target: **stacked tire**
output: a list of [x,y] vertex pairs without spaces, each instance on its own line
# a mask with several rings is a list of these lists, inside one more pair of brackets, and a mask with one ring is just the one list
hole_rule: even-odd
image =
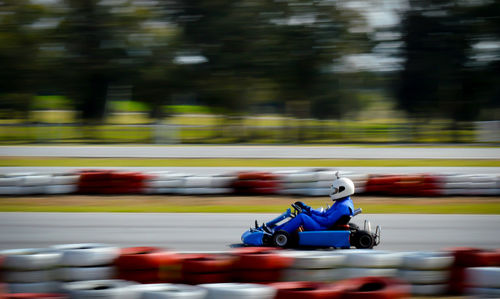
[[118,172],[111,170],[97,170],[95,171],[91,170],[89,171],[82,171],[79,176],[78,188],[78,192],[82,194],[137,194],[144,193],[145,183],[147,176],[138,172]]
[[174,284],[164,283],[162,284],[143,284],[126,287],[127,295],[128,299],[202,299],[206,298],[208,291],[204,288],[197,286],[188,285],[180,284]]
[[47,186],[46,191],[47,194],[55,195],[66,194],[72,194],[78,192],[78,187],[79,175],[75,173],[63,173],[59,174],[54,174],[51,179],[50,185]]
[[299,281],[322,282],[331,282],[343,279],[344,268],[343,270],[342,267],[344,265],[346,257],[345,255],[334,252],[294,251],[288,254],[293,257],[294,261],[290,268],[286,269],[284,273],[283,281]]
[[15,249],[13,250],[5,250],[0,252],[0,256],[2,260],[1,266],[2,272],[2,278],[5,283],[9,293],[57,293],[60,289],[60,284],[57,280],[57,268],[61,259],[61,253],[57,251],[48,249]]
[[369,276],[372,277],[397,277],[398,270],[401,266],[402,262],[402,257],[401,253],[368,250],[354,250],[350,251],[342,251],[346,256],[345,262],[344,277],[349,278],[356,278]]
[[46,174],[24,173],[15,173],[4,176],[0,178],[0,195],[22,195],[45,194],[47,187],[51,182],[51,175]]
[[276,294],[276,289],[271,286],[263,285],[259,284],[245,283],[216,283],[212,284],[202,284],[198,286],[205,288],[209,292],[205,298],[206,299],[236,299],[234,298],[243,299],[274,299]]
[[442,195],[441,188],[441,179],[439,176],[425,175],[381,175],[377,176],[373,176],[369,178],[366,185],[365,192],[369,194],[382,195],[409,196],[437,196]]
[[184,178],[182,186],[181,194],[194,195],[208,195],[229,194],[233,192],[231,186],[235,178],[231,176],[220,175],[215,176],[189,176]]
[[163,172],[152,172],[148,173],[148,178],[145,183],[145,193],[150,194],[177,194],[181,193],[182,188],[184,179],[188,176],[188,174],[180,173],[174,173],[165,171]]
[[500,180],[498,175],[492,174],[456,174],[454,175],[449,175],[443,176],[443,195],[478,195],[482,196],[487,195],[500,195]]
[[484,297],[487,298],[500,298],[500,267],[473,267],[466,269],[465,276],[467,288],[466,293],[471,295]]
[[90,280],[70,282],[62,285],[62,293],[67,294],[70,299],[90,299],[94,298],[105,299],[132,299],[134,298],[128,288],[134,284],[131,282],[111,279],[109,280]]
[[444,252],[415,252],[413,253],[408,253],[404,255],[401,269],[399,272],[399,277],[404,280],[410,283],[412,287],[412,294],[418,296],[437,296],[446,294],[448,291],[448,287],[451,276],[451,268],[454,262],[454,257],[450,253]]
[[[162,267],[166,268],[171,265],[179,265],[181,258],[178,253],[165,250],[155,247],[130,247],[121,249],[120,253],[114,262],[117,272],[117,279],[132,281],[139,283],[157,283],[166,282],[168,276],[173,277],[176,275],[163,275],[161,269]],[[171,281],[175,281],[176,279],[171,278]]]
[[184,283],[191,284],[224,283],[231,282],[233,281],[233,267],[237,257],[226,254],[194,254],[192,255],[188,255],[183,258],[182,265],[182,280]]
[[456,295],[461,295],[465,293],[467,288],[467,271],[469,268],[484,267],[500,267],[500,250],[484,250],[476,248],[462,247],[454,248],[446,250],[454,256],[454,262],[452,268],[449,289],[450,293]]
[[243,195],[268,195],[277,194],[281,188],[278,176],[272,173],[268,172],[241,172],[236,175],[236,180],[232,182],[231,187],[236,194]]
[[267,248],[263,247],[259,248],[253,248],[244,248],[240,249],[235,252],[236,257],[235,266],[235,278],[237,281],[254,283],[264,283],[280,281],[283,279],[284,271],[290,267],[293,263],[293,257],[279,254],[275,248]]
[[[318,172],[312,171],[279,171],[274,174],[278,174],[280,178],[281,188],[279,193],[285,195],[317,196],[329,194],[329,186],[324,186],[318,183]],[[331,186],[331,180],[330,183]]]
[[63,282],[67,282],[93,280],[108,280],[115,277],[115,269],[114,262],[119,254],[119,248],[103,244],[91,244],[71,244],[57,245],[52,248],[61,253],[61,258],[57,272],[58,279]]

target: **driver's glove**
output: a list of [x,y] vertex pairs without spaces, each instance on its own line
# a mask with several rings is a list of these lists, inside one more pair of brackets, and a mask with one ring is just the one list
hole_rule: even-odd
[[296,201],[295,204],[296,205],[302,209],[303,209],[308,206],[304,203],[300,201]]
[[304,203],[300,201],[296,201],[298,202],[295,202],[295,205],[299,206],[302,210],[308,214],[310,214],[311,208],[312,207],[310,207]]

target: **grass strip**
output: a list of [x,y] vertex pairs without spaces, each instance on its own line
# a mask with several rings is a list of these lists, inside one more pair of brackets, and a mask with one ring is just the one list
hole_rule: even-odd
[[238,159],[212,158],[170,158],[166,159],[162,158],[69,158],[35,157],[2,157],[0,160],[0,167],[88,167],[92,165],[91,167],[354,167],[358,166],[371,167],[500,167],[500,160],[462,159],[253,159],[255,158],[248,159],[244,158]]
[[[285,207],[281,205],[258,206],[254,205],[213,205],[191,206],[129,205],[103,205],[81,206],[51,205],[41,205],[0,205],[0,212],[111,212],[122,213],[126,212],[141,213],[282,213]],[[438,204],[425,206],[414,204],[363,204],[363,213],[372,214],[390,214],[394,213],[403,214],[487,214],[496,215],[500,214],[500,203],[481,203],[477,204],[452,204],[440,205]]]

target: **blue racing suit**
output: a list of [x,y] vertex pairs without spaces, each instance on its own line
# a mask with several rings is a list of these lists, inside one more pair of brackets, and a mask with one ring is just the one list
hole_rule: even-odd
[[325,230],[331,227],[343,216],[353,216],[354,207],[351,199],[349,196],[339,199],[328,209],[323,211],[314,210],[307,206],[304,208],[302,213],[300,213],[289,221],[281,225],[277,226],[274,230],[284,230],[290,233],[294,233],[301,225],[306,231]]

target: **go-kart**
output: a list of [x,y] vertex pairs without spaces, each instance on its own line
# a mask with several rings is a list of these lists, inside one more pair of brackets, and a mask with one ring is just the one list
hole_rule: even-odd
[[255,220],[255,226],[244,232],[241,239],[245,246],[272,246],[286,248],[306,247],[337,248],[345,249],[353,247],[360,249],[370,249],[376,246],[380,243],[381,228],[377,226],[375,231],[372,233],[370,222],[365,220],[363,229],[354,223],[350,223],[351,218],[361,213],[361,208],[356,209],[353,216],[342,216],[333,226],[326,230],[316,231],[305,231],[301,228],[291,234],[283,230],[274,231],[273,229],[281,222],[289,218],[292,218],[303,212],[301,207],[296,204],[292,204],[293,211],[289,208],[283,213],[276,218],[260,226]]

